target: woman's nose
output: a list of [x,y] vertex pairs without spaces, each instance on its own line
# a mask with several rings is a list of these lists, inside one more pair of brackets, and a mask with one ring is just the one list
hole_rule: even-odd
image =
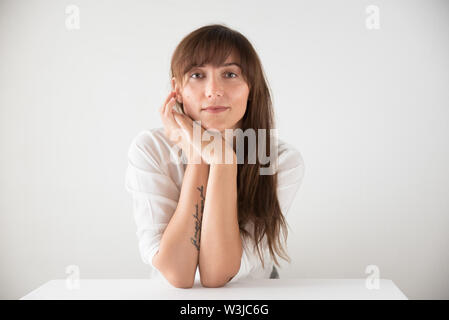
[[223,89],[221,83],[219,82],[220,81],[212,78],[214,77],[210,77],[208,80],[206,87],[206,93],[207,97],[211,98],[217,96],[222,96],[223,94]]

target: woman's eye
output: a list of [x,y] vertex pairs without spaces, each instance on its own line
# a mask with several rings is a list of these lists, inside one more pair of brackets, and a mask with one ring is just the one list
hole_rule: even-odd
[[192,76],[195,76],[193,75],[197,75],[201,73],[193,73],[192,75],[191,73],[191,77],[193,77],[195,79],[197,78]]
[[[237,74],[233,72],[225,72],[226,75],[230,74],[234,76],[229,77],[232,78],[236,78],[237,76]],[[197,73],[199,72],[195,73],[192,73],[190,77],[196,79],[197,79],[199,78],[195,76],[197,75],[201,75],[201,73]]]

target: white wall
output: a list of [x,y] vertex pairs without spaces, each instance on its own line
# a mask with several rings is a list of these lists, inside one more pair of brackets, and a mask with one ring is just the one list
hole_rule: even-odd
[[[175,46],[190,31],[209,23],[224,23],[246,35],[260,55],[272,90],[280,137],[295,145],[303,155],[306,166],[304,181],[288,215],[290,228],[288,247],[293,263],[280,270],[281,277],[342,278],[366,278],[365,268],[369,265],[378,265],[381,278],[390,279],[411,299],[449,298],[448,136],[449,104],[449,5],[448,1],[266,1],[33,1],[1,0],[0,9],[0,299],[17,299],[51,279],[65,279],[67,265],[79,265],[81,278],[145,278],[150,273],[139,257],[130,195],[123,189],[127,150],[133,137],[144,129],[162,126],[157,110],[169,90],[169,62]],[[80,9],[80,30],[68,30],[66,8],[71,3]],[[380,29],[371,30],[366,27],[368,5],[376,5],[380,11]]]

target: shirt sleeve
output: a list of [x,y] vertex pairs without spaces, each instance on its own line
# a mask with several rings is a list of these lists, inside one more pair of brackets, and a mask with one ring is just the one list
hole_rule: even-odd
[[179,195],[178,187],[160,165],[162,160],[162,149],[154,135],[150,132],[143,132],[134,139],[128,151],[128,164],[126,172],[126,179],[125,183],[126,189],[132,196],[133,204],[133,213],[137,229],[136,233],[140,255],[143,262],[155,268],[152,263],[152,258],[158,251],[162,235],[177,206]]
[[[289,210],[303,179],[305,170],[304,162],[301,153],[292,146],[288,145],[279,156],[277,172],[278,176],[278,185],[277,189],[278,199],[282,213],[285,217]],[[235,281],[252,275],[257,267],[261,264],[257,251],[253,249],[254,245],[254,242],[249,240],[244,241],[242,236],[242,243],[243,249],[240,269],[236,276],[230,281]],[[266,237],[263,238],[263,251],[266,267],[270,256],[267,244]]]

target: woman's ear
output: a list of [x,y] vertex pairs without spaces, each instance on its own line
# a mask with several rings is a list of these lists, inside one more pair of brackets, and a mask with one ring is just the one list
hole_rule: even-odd
[[172,90],[176,92],[176,94],[175,98],[178,103],[182,103],[182,97],[180,87],[178,83],[177,84],[176,80],[174,76],[171,81],[172,85]]

